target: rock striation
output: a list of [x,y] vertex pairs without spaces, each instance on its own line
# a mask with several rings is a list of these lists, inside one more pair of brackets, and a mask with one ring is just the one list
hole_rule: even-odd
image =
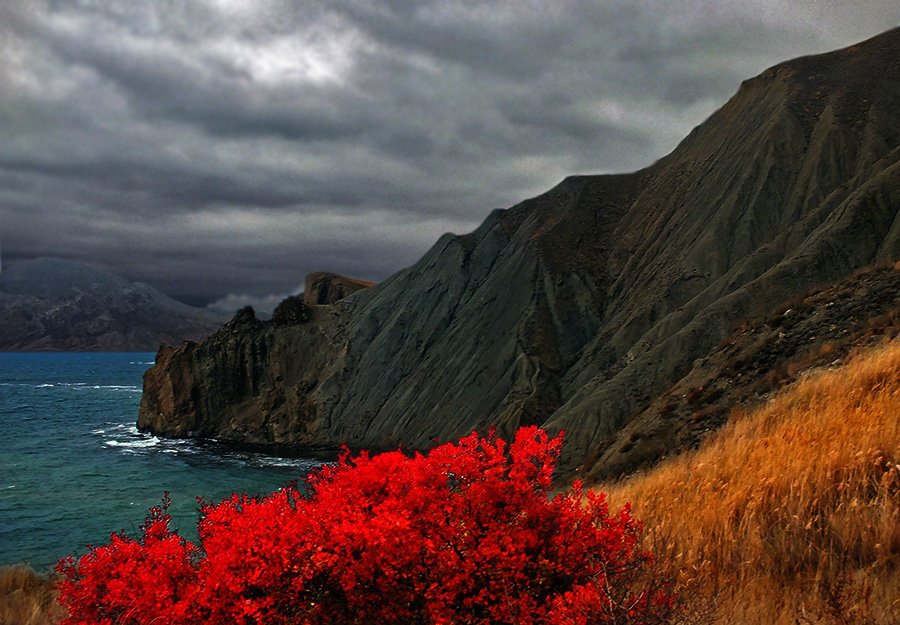
[[479,228],[466,236],[445,235],[415,264],[379,284],[340,298],[309,299],[309,320],[285,326],[238,316],[205,342],[161,351],[145,380],[138,427],[166,436],[205,436],[252,443],[422,448],[494,424],[503,435],[526,423],[566,432],[563,467],[601,473],[631,469],[627,456],[603,466],[606,451],[619,448],[627,427],[728,335],[739,320],[761,315],[808,289],[843,279],[855,270],[900,253],[900,28],[849,48],[782,63],[743,83],[734,97],[686,137],[672,153],[641,172],[619,175],[572,176],[542,195],[489,215]]
[[581,478],[588,481],[599,481],[651,464],[664,455],[670,455],[694,447],[735,415],[743,414],[787,385],[818,369],[840,366],[849,356],[900,336],[900,264],[880,264],[854,273],[838,282],[800,294],[763,315],[744,320],[704,356],[695,360],[684,375],[625,424],[607,444],[599,447],[594,457],[587,459]]
[[178,302],[146,284],[132,283],[113,274],[77,262],[53,258],[40,258],[15,264],[0,274],[0,351],[155,351],[162,343],[179,344],[188,339],[201,340],[218,328],[222,321],[203,311]]

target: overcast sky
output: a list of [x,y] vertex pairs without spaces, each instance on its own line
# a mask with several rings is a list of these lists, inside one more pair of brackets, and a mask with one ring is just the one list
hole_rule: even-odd
[[151,284],[189,303],[236,306],[298,290],[306,273],[322,269],[377,281],[414,262],[442,233],[471,231],[495,207],[507,207],[548,188],[569,174],[631,171],[653,163],[735,92],[741,81],[787,58],[844,47],[900,24],[900,2],[887,1],[588,1],[235,0],[1,0],[0,5],[0,235],[4,266],[47,254],[87,262]]

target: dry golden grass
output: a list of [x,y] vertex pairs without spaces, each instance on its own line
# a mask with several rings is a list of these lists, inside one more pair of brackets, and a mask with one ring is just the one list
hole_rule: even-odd
[[719,615],[723,623],[773,625],[803,623],[900,623],[900,341],[894,341],[854,358],[840,368],[817,373],[799,381],[750,414],[734,414],[728,425],[699,449],[673,458],[646,472],[598,489],[609,493],[612,507],[631,500],[637,518],[642,518],[659,557],[678,576],[683,587],[696,589],[702,596],[718,589]]
[[60,622],[63,616],[62,608],[57,604],[52,580],[38,574],[28,566],[17,565],[15,566],[0,566],[0,625],[49,625]]

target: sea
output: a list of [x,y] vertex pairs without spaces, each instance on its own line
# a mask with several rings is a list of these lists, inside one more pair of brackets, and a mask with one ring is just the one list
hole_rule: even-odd
[[170,440],[137,431],[136,424],[143,374],[153,363],[153,353],[0,353],[0,565],[25,563],[44,573],[64,557],[85,554],[88,545],[105,545],[114,531],[136,536],[149,508],[160,505],[166,492],[171,500],[169,511],[179,535],[195,541],[200,499],[214,503],[236,492],[255,496],[266,495],[296,480],[302,484],[305,477],[329,459],[321,457],[275,457],[206,440]]

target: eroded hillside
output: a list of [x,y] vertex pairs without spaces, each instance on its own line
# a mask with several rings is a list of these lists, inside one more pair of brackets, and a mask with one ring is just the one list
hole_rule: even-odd
[[[280,324],[241,319],[202,344],[164,352],[146,377],[139,426],[164,435],[216,437],[258,443],[368,447],[423,447],[495,424],[503,435],[526,423],[567,432],[563,465],[571,470],[606,455],[621,430],[676,384],[742,320],[759,316],[810,288],[839,281],[860,268],[900,254],[900,53],[900,29],[847,49],[783,63],[742,84],[736,95],[661,161],[635,174],[571,177],[546,193],[506,210],[494,211],[475,232],[462,236],[446,235],[414,266],[331,305],[313,307],[304,323]],[[597,468],[629,469],[629,457]]]

